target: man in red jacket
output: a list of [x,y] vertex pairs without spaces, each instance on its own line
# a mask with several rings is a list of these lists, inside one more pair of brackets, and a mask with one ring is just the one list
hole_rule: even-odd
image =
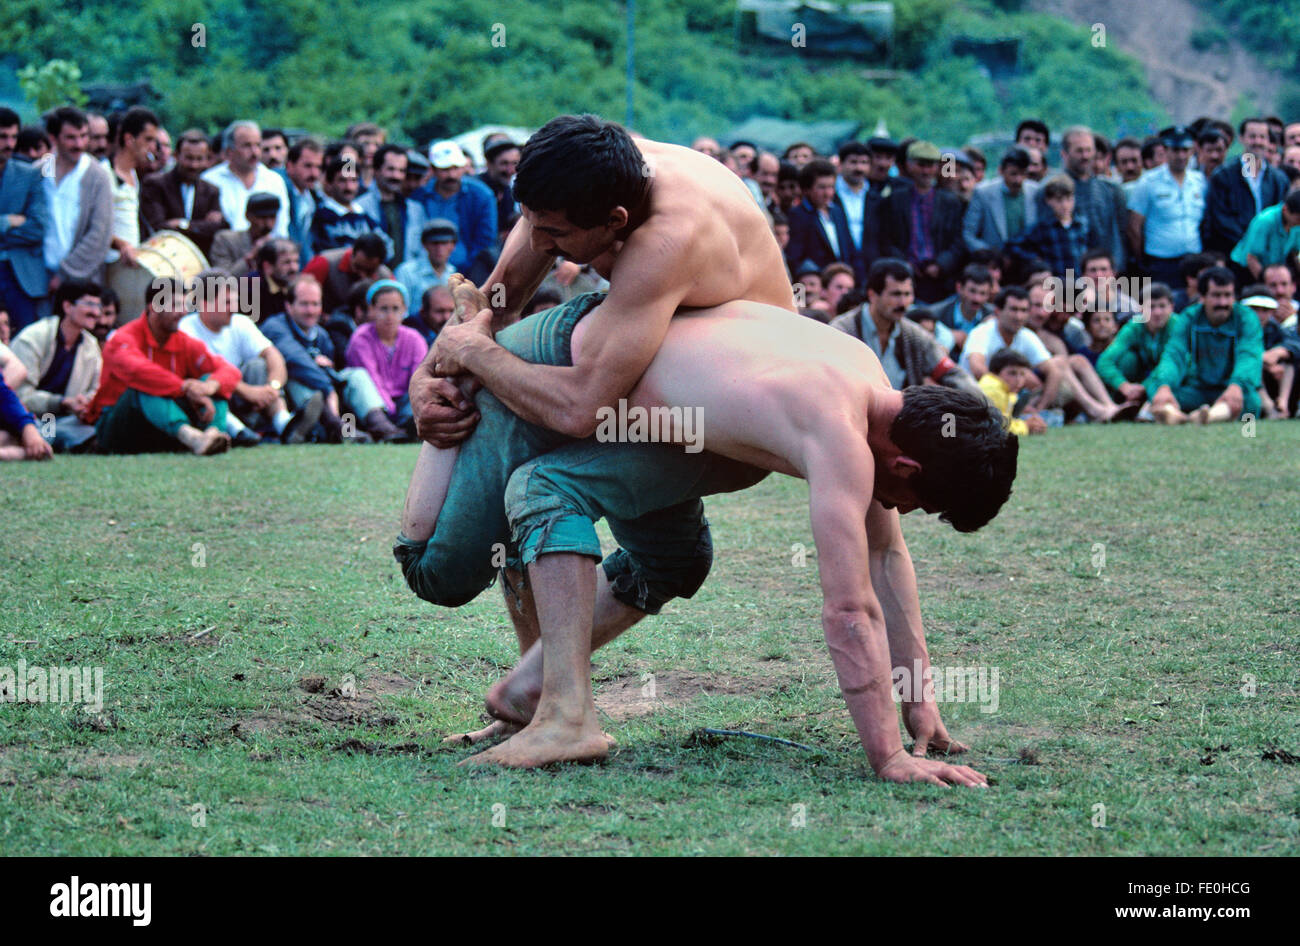
[[145,313],[118,329],[105,345],[100,387],[87,412],[87,423],[95,423],[99,449],[108,453],[166,452],[177,449],[178,443],[198,455],[211,455],[229,448],[231,439],[225,431],[228,399],[241,379],[240,370],[212,352],[201,341],[176,330],[188,308],[186,286],[180,279],[158,279],[154,281]]

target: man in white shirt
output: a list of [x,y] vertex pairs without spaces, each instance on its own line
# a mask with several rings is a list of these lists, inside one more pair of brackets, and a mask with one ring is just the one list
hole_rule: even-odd
[[259,126],[255,122],[242,120],[231,123],[223,133],[222,142],[226,160],[205,172],[200,178],[217,187],[221,197],[221,207],[223,214],[233,230],[245,229],[247,225],[245,210],[249,196],[256,192],[270,193],[280,198],[280,207],[272,234],[280,238],[289,238],[289,199],[284,178],[261,163],[261,134]]
[[141,107],[134,107],[126,112],[118,126],[117,140],[118,146],[110,166],[114,210],[110,246],[106,262],[133,268],[137,266],[136,249],[140,242],[140,172],[148,172],[151,158],[158,148],[158,118],[151,110]]
[[180,321],[179,330],[203,342],[209,349],[240,369],[242,377],[231,397],[227,425],[234,446],[257,446],[261,439],[246,425],[257,425],[259,413],[266,415],[283,443],[301,443],[318,421],[323,402],[319,395],[307,401],[293,415],[288,411],[283,391],[288,375],[283,356],[248,317],[236,311],[240,305],[236,278],[215,268],[199,273],[195,281],[197,311],[192,311]]
[[100,281],[111,235],[113,211],[113,194],[108,172],[86,152],[88,140],[88,121],[84,112],[69,105],[54,110],[46,118],[46,129],[55,142],[55,152],[46,157],[42,165],[50,218],[45,234],[43,250],[46,267],[50,274],[49,290],[52,294],[65,279],[77,277]]

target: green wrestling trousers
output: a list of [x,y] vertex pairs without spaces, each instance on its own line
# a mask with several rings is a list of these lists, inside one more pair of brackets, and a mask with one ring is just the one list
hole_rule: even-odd
[[[712,562],[712,545],[699,496],[753,485],[766,473],[704,452],[689,454],[675,445],[598,443],[593,437],[581,442],[519,419],[486,389],[475,396],[481,418],[473,434],[462,444],[434,535],[422,543],[399,535],[393,550],[409,586],[423,599],[448,608],[466,604],[492,583],[501,564],[516,570],[542,553],[569,552],[601,558],[592,520],[605,516],[621,548],[605,560],[604,568],[620,601],[653,614],[673,597],[689,597],[700,588]],[[593,292],[527,318],[497,334],[496,341],[524,361],[569,367],[573,327],[605,297]],[[506,513],[508,485],[516,532],[527,539],[526,553],[522,558]]]

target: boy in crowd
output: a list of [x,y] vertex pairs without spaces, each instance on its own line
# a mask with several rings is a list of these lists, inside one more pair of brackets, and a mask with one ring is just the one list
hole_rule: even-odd
[[[1147,394],[1144,382],[1159,362],[1170,335],[1172,317],[1174,312],[1173,293],[1167,284],[1155,283],[1150,287],[1142,318],[1134,318],[1124,325],[1097,359],[1095,370],[1110,390],[1126,401],[1147,400]],[[1143,420],[1152,420],[1148,404],[1137,417]]]
[[1013,416],[1019,393],[1028,383],[1034,374],[1027,358],[1013,349],[1005,348],[993,355],[989,362],[989,369],[979,380],[979,387],[986,397],[1000,410],[1008,422],[1008,431],[1017,436],[1045,433],[1048,423],[1035,411],[1028,409],[1019,417]]

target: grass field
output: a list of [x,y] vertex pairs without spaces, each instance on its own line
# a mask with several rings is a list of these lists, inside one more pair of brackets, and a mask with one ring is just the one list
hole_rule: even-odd
[[[718,555],[704,590],[594,656],[597,699],[620,746],[605,765],[527,773],[467,771],[455,765],[469,750],[440,748],[440,735],[477,724],[483,691],[513,663],[513,640],[495,589],[459,612],[434,609],[409,593],[389,552],[416,448],[265,448],[218,457],[67,458],[0,468],[0,665],[102,667],[104,706],[0,702],[0,851],[10,854],[583,854],[1294,854],[1300,847],[1300,766],[1286,761],[1300,754],[1300,542],[1300,423],[1266,422],[1247,438],[1238,429],[1068,428],[1025,442],[1013,500],[987,529],[968,537],[918,513],[905,518],[934,665],[997,668],[999,706],[949,702],[941,707],[951,732],[974,747],[968,761],[996,782],[989,791],[887,785],[873,779],[844,708],[822,640],[805,484],[781,477],[708,503]],[[811,750],[757,740],[700,738],[701,727],[749,730],[806,744]]]

